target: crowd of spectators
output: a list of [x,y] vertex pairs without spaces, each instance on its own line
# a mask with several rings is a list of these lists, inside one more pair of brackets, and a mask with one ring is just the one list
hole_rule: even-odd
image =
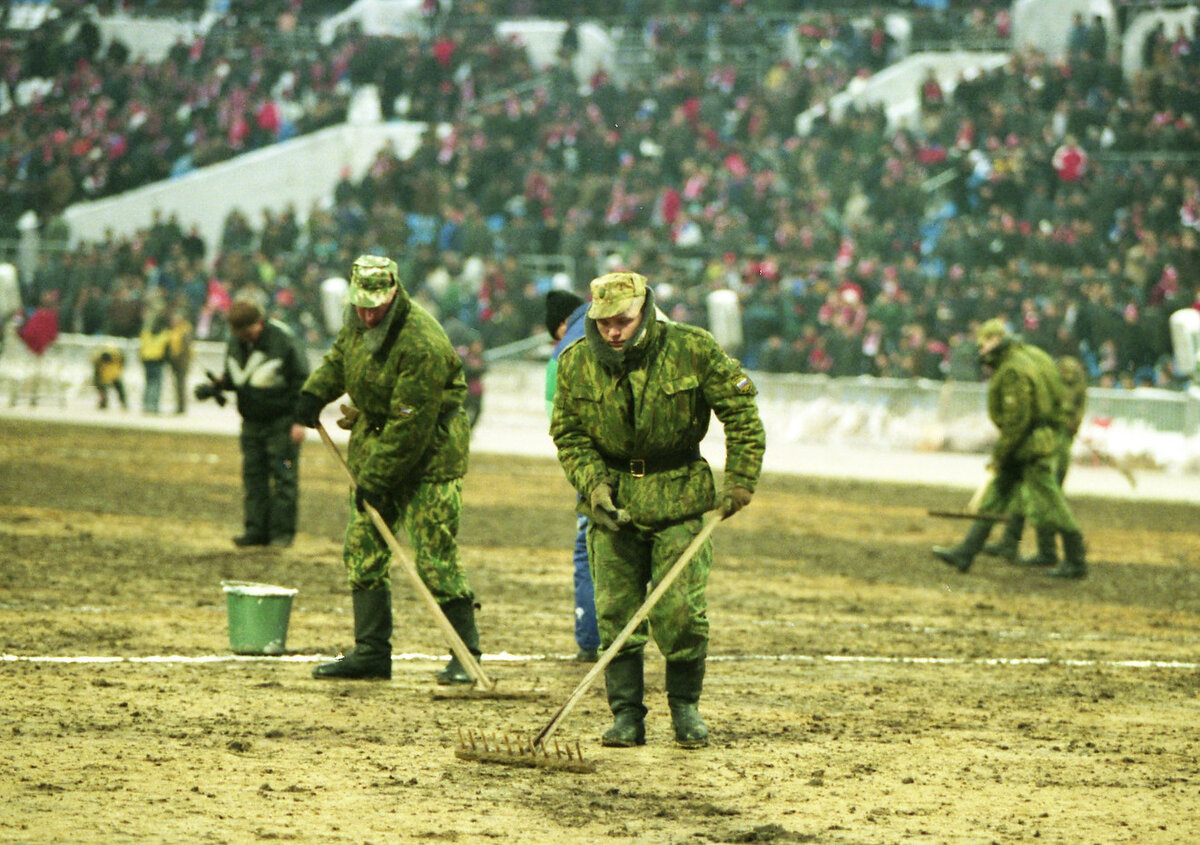
[[[410,45],[420,53],[449,40],[438,115],[452,125],[448,133],[431,131],[409,159],[381,149],[364,178],[342,182],[329,202],[304,210],[276,209],[254,222],[234,210],[219,244],[206,244],[168,216],[133,237],[86,245],[44,262],[30,294],[58,290],[66,330],[131,336],[145,303],[159,298],[195,317],[198,337],[219,337],[221,304],[252,289],[313,343],[324,343],[333,327],[322,319],[321,283],[342,274],[361,251],[395,255],[412,292],[447,323],[477,334],[492,348],[538,332],[544,293],[555,284],[583,290],[589,278],[614,266],[633,266],[652,279],[661,308],[675,318],[715,329],[709,298],[733,292],[741,329],[727,341],[750,367],[771,371],[932,378],[977,379],[971,329],[997,314],[1050,352],[1080,354],[1098,385],[1171,384],[1168,314],[1195,302],[1200,274],[1200,195],[1195,154],[1200,148],[1200,47],[1194,34],[1152,45],[1146,71],[1126,81],[1110,46],[1102,56],[1086,45],[1055,62],[1034,51],[1017,51],[1003,68],[958,79],[952,91],[924,85],[920,123],[891,129],[881,109],[848,112],[842,120],[818,120],[806,137],[796,135],[795,116],[873,68],[871,51],[823,49],[847,18],[815,11],[796,19],[813,48],[800,62],[775,61],[761,76],[721,63],[698,69],[671,58],[689,44],[689,28],[711,24],[691,13],[650,19],[645,42],[654,52],[656,73],[621,86],[601,72],[583,89],[566,77],[568,55],[550,69],[535,69],[509,44],[448,28]],[[476,76],[495,91],[545,70],[543,84],[483,102],[472,91]]]

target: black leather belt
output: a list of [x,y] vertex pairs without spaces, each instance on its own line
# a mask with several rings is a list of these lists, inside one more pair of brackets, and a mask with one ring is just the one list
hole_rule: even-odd
[[607,466],[620,472],[626,472],[636,478],[643,477],[648,474],[684,467],[700,457],[698,450],[691,450],[684,452],[677,452],[653,457],[641,458],[615,458],[604,455],[604,461]]

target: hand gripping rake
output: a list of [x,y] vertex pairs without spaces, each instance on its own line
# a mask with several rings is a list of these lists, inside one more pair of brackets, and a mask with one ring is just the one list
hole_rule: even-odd
[[[446,638],[452,651],[474,682],[473,690],[488,693],[495,692],[495,683],[483,671],[480,665],[449,621],[431,592],[422,580],[414,564],[403,551],[391,529],[376,509],[368,503],[363,503],[367,513],[411,583],[414,589],[426,605],[439,628]],[[318,422],[316,429],[354,485],[355,480],[348,464],[322,424]]]
[[555,740],[552,749],[548,743],[561,723],[617,654],[625,643],[647,616],[665,592],[683,571],[723,518],[723,509],[717,508],[706,513],[700,530],[648,596],[641,606],[542,730],[531,738],[521,737],[488,737],[472,732],[465,735],[460,731],[460,745],[456,752],[458,758],[511,765],[557,768],[583,772],[594,772],[594,765],[583,759],[579,744],[562,746]]

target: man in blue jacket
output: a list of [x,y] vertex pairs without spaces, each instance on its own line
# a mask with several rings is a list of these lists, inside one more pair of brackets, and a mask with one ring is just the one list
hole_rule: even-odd
[[[588,516],[577,513],[577,532],[574,547],[575,636],[578,648],[576,661],[591,662],[597,660],[600,643],[594,601],[594,592],[587,551],[586,535]],[[548,412],[552,411],[556,385],[558,358],[564,348],[583,336],[587,304],[584,299],[570,291],[554,289],[546,295],[546,328],[556,342],[547,365],[545,394]]]

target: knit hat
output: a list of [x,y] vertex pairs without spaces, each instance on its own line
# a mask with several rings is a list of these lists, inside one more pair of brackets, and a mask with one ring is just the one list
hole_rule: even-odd
[[646,278],[638,273],[624,271],[608,273],[593,280],[590,285],[592,302],[586,315],[592,319],[606,319],[620,314],[628,309],[637,299],[646,297]]
[[352,266],[349,292],[348,297],[351,304],[357,307],[372,308],[383,305],[398,287],[398,269],[395,261],[384,256],[368,255],[360,255]]
[[546,312],[545,323],[548,332],[553,336],[559,325],[571,315],[584,302],[583,298],[568,290],[551,289],[546,295],[545,308]]

